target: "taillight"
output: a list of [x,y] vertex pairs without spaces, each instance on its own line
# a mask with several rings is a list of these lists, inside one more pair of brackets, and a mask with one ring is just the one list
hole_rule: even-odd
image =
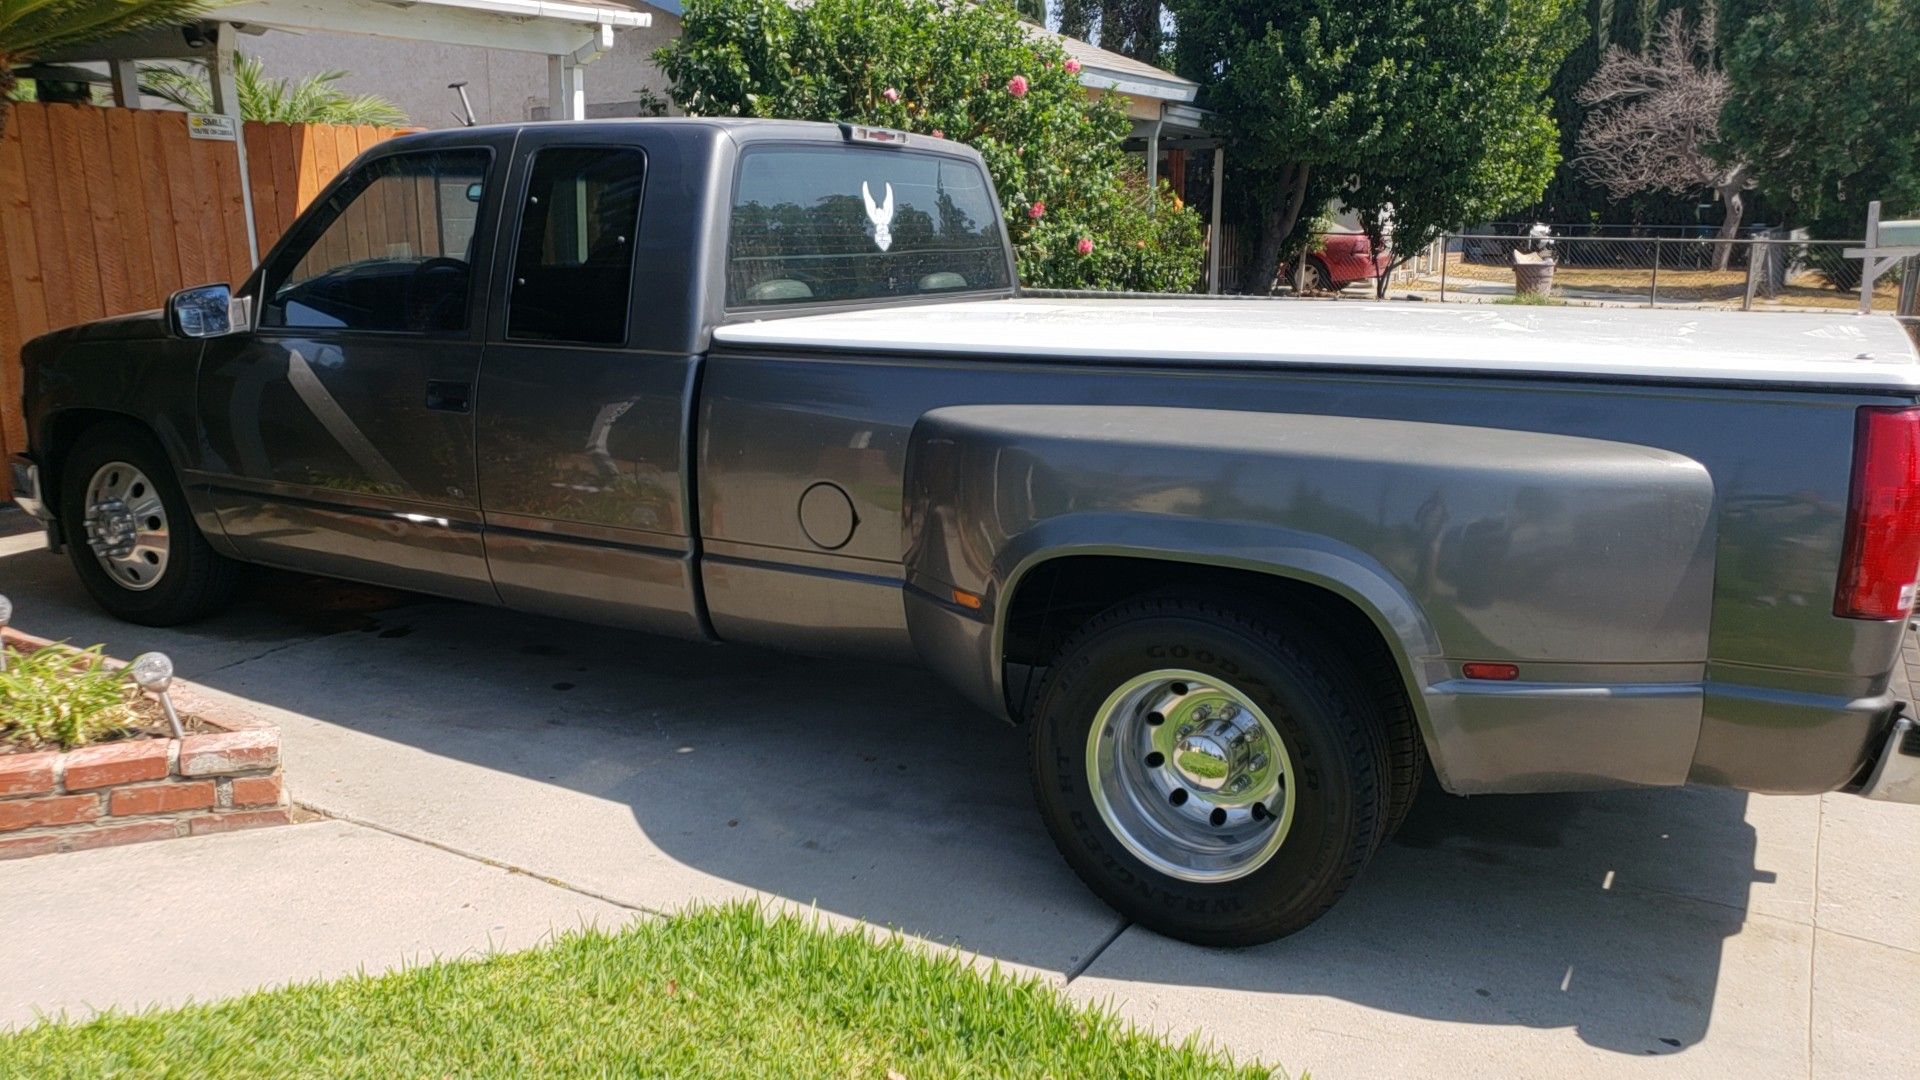
[[1854,456],[1845,541],[1834,611],[1841,618],[1892,620],[1906,618],[1915,604],[1916,581],[1920,579],[1920,408],[1862,407],[1857,411]]

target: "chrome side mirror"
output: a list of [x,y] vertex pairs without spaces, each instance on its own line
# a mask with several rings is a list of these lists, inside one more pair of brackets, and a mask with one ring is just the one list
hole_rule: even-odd
[[234,330],[233,301],[229,285],[219,284],[182,289],[170,297],[167,308],[170,327],[177,336],[189,338],[207,338],[225,335]]

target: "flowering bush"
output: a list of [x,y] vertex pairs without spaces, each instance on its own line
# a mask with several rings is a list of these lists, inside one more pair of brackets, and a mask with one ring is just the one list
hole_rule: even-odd
[[1091,100],[1075,74],[1079,68],[1049,39],[1037,38],[1002,0],[954,5],[939,0],[819,0],[797,8],[782,0],[689,0],[680,38],[655,53],[680,108],[691,115],[744,116],[866,123],[963,141],[981,152],[999,194],[1025,286],[1186,292],[1198,285],[1203,260],[1198,217],[1163,188],[1157,199],[1148,195],[1142,166],[1120,149],[1129,124],[1112,100]]

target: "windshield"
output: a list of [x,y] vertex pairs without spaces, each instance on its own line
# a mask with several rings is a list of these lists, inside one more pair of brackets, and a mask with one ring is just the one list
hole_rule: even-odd
[[839,146],[768,146],[751,148],[743,155],[733,202],[728,250],[728,306],[823,303],[1008,288],[1009,271],[991,191],[978,165],[964,159],[892,149],[864,149]]

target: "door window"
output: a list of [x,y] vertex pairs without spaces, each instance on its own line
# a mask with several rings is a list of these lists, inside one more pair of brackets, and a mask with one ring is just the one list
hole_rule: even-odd
[[377,160],[357,171],[332,197],[307,230],[304,244],[297,239],[270,269],[260,323],[264,327],[324,328],[382,332],[457,333],[467,328],[474,240],[481,209],[490,154],[482,148],[394,155]]
[[617,345],[626,340],[634,247],[644,180],[644,154],[635,148],[558,147],[540,150],[534,158],[515,251],[512,292],[509,300],[507,334],[511,339]]

